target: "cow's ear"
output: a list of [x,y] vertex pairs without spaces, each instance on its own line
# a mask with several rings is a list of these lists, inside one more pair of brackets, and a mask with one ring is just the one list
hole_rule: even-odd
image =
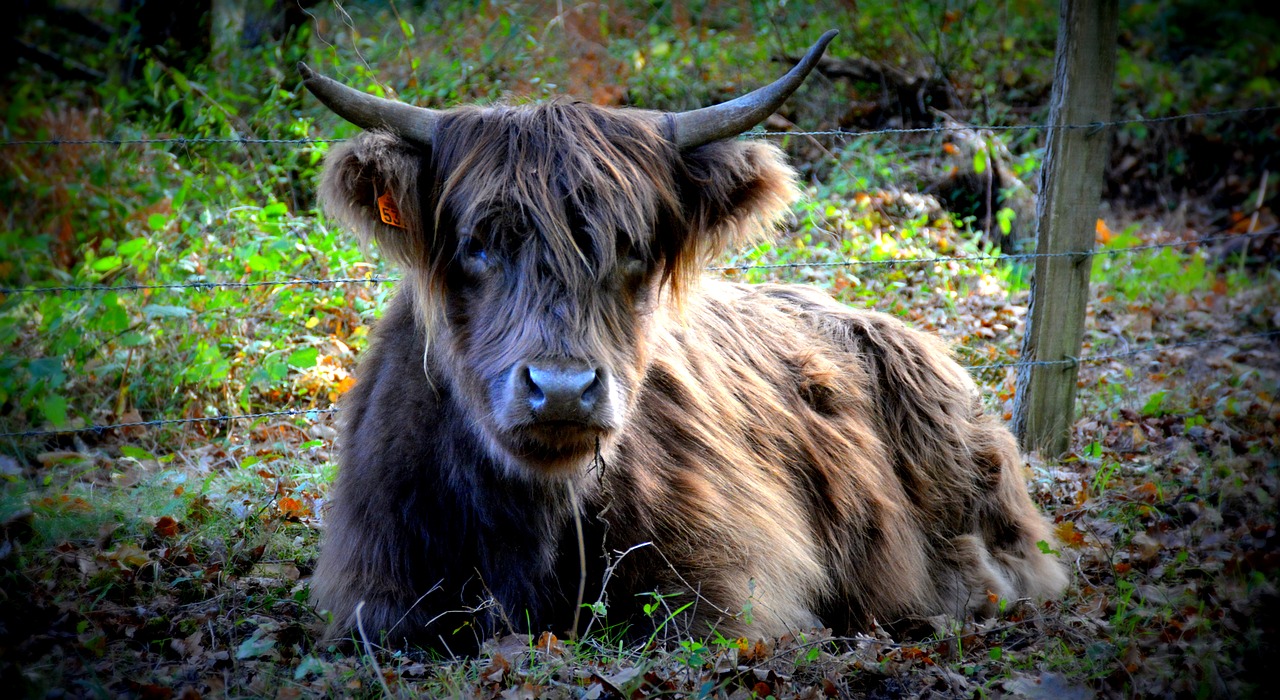
[[362,246],[376,240],[384,255],[406,269],[423,270],[431,266],[434,231],[434,222],[429,203],[423,200],[423,194],[432,192],[431,183],[422,180],[431,176],[424,167],[430,156],[423,148],[387,132],[368,131],[333,148],[328,155],[319,191],[320,201],[325,211],[359,236]]
[[678,255],[673,277],[677,279],[691,275],[728,247],[744,245],[773,230],[798,195],[795,171],[785,163],[785,156],[775,145],[765,143],[730,140],[711,143],[681,154],[680,192],[689,235]]

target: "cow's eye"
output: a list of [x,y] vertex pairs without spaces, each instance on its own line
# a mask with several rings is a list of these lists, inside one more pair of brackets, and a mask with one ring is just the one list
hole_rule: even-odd
[[620,239],[617,252],[618,266],[623,273],[629,276],[636,276],[643,275],[647,270],[648,264],[642,252],[625,239]]
[[488,252],[483,242],[475,237],[468,237],[461,242],[460,247],[461,257],[466,261],[473,261],[483,263],[488,262]]
[[458,262],[463,270],[472,277],[484,274],[491,266],[491,257],[483,241],[476,237],[468,236],[460,239],[458,251]]
[[629,257],[622,260],[619,267],[625,276],[632,277],[639,277],[644,275],[648,270],[648,266],[645,260],[639,257]]

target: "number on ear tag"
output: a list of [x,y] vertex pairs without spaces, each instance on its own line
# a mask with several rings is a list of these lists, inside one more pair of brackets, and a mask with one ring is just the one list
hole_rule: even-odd
[[401,218],[400,212],[390,193],[386,192],[377,198],[377,205],[380,218],[382,222],[388,225],[402,229],[406,228]]

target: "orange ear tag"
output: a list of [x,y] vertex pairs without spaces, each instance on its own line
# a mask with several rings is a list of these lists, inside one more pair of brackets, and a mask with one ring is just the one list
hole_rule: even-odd
[[390,193],[386,192],[376,199],[379,214],[382,222],[388,225],[402,229],[406,228],[401,218],[400,212]]

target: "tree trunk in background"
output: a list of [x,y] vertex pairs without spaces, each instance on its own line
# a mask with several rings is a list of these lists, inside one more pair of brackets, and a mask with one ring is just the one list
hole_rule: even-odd
[[1020,359],[1058,364],[1019,367],[1013,424],[1023,449],[1053,457],[1069,450],[1079,367],[1071,358],[1080,356],[1100,195],[1110,129],[1066,129],[1065,125],[1104,122],[1110,118],[1118,15],[1118,0],[1061,0],[1049,131],[1037,210],[1037,254],[1079,253],[1063,257],[1037,257],[1031,284],[1031,302]]

